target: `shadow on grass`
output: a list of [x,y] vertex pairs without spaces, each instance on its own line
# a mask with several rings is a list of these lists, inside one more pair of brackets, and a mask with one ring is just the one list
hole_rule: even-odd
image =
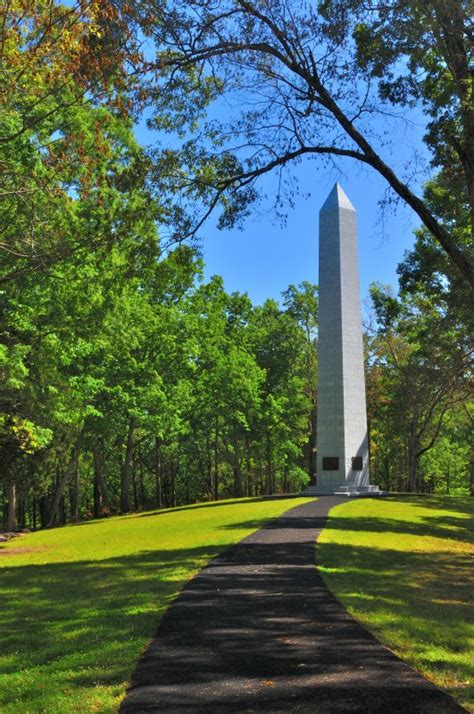
[[[173,508],[155,509],[149,511],[125,514],[121,516],[113,516],[114,520],[119,520],[134,518],[143,518],[153,516],[167,515],[171,513],[176,513],[181,511],[198,510],[206,508],[212,508],[239,505],[245,506],[246,504],[257,503],[262,503],[267,501],[284,500],[288,500],[301,498],[300,494],[281,494],[283,495],[264,496],[245,498],[238,498],[229,500],[206,502],[175,507]],[[87,526],[87,525],[107,522],[108,518],[102,518],[82,522],[73,525]]]
[[48,680],[44,674],[48,672],[58,691],[90,688],[99,685],[118,685],[127,682],[145,641],[153,635],[159,617],[192,574],[202,563],[222,550],[222,546],[207,546],[173,551],[147,551],[106,560],[5,567],[1,572],[0,609],[0,630],[3,634],[0,656],[0,711],[12,704],[12,691],[18,696],[16,711],[59,711],[59,703],[45,699]]
[[319,530],[323,528],[327,521],[327,517],[300,517],[296,519],[289,516],[282,515],[277,519],[271,519],[266,523],[262,524],[261,520],[250,520],[235,524],[230,524],[219,527],[219,530],[231,530],[245,528],[261,528],[264,530],[276,530],[280,531],[290,527],[293,530],[308,529]]
[[[169,550],[151,550],[102,560],[26,565],[5,566],[1,571],[0,608],[0,630],[2,634],[2,647],[0,653],[0,711],[16,712],[60,711],[64,706],[53,696],[66,694],[67,701],[79,700],[104,687],[114,687],[117,695],[129,678],[146,640],[152,636],[160,617],[189,578],[211,558],[226,548],[224,544]],[[196,508],[224,506],[269,500],[259,498],[225,503],[201,504]],[[252,527],[258,528],[267,518],[252,520]],[[92,711],[95,707],[84,704],[81,711]],[[12,702],[12,690],[17,698]]]
[[466,682],[474,675],[470,640],[472,636],[471,624],[474,617],[472,603],[472,559],[465,554],[443,553],[413,553],[328,543],[320,543],[317,548],[318,564],[328,585],[340,600],[389,644],[397,649],[399,653],[424,671],[444,673],[448,690],[460,700],[466,695]]
[[[427,495],[421,496],[409,496],[403,499],[402,503],[412,503],[423,508],[436,509],[456,512],[472,516],[474,511],[474,498],[466,496],[432,495]],[[390,502],[398,500],[396,496],[390,496],[385,499]]]
[[365,533],[391,533],[423,537],[434,537],[442,539],[451,539],[460,541],[473,540],[473,531],[467,519],[461,519],[445,517],[441,524],[438,518],[424,517],[418,522],[408,521],[399,519],[364,517],[359,520],[354,518],[345,518],[341,516],[332,516],[328,524],[329,529],[345,531],[357,531]]
[[[451,515],[424,516],[420,523],[382,518],[345,518],[336,512],[327,524],[332,531],[360,531],[363,539],[367,534],[388,532],[419,537],[415,552],[371,547],[357,542],[357,536],[351,537],[352,543],[317,542],[317,562],[327,584],[346,607],[364,622],[379,636],[415,666],[431,676],[461,702],[472,701],[473,693],[469,693],[468,684],[474,673],[471,644],[474,615],[472,604],[472,559],[467,548],[461,549],[458,544],[449,545],[449,539],[466,544],[472,539],[471,523],[464,515],[458,518]],[[434,499],[430,507],[450,512],[456,511],[461,514],[472,513],[472,505],[467,502],[447,503],[445,498]],[[446,551],[422,552],[424,535],[448,540]],[[411,502],[426,508],[430,501],[413,498]]]
[[[456,497],[436,496],[427,495],[423,497],[411,496],[400,500],[393,496],[384,499],[381,503],[380,516],[366,515],[348,517],[344,517],[341,511],[331,512],[329,517],[328,528],[343,531],[355,531],[366,533],[392,533],[423,537],[427,536],[445,539],[474,542],[474,530],[472,526],[472,519],[474,515],[474,499]],[[439,511],[435,516],[412,514],[417,516],[417,521],[382,516],[384,503],[395,504],[400,504],[402,511],[411,505],[425,509],[431,509]]]
[[[348,531],[358,531],[366,533],[396,533],[424,537],[428,536],[445,539],[447,538],[461,541],[474,540],[472,525],[467,518],[444,517],[441,523],[439,518],[424,517],[418,522],[409,521],[397,519],[369,517],[353,518],[348,518],[338,515],[330,516],[328,527],[335,530]],[[326,523],[326,518],[301,518],[297,521],[288,519],[283,516],[277,521],[273,520],[263,526],[264,529],[279,529],[286,527],[297,528],[314,528],[319,529],[324,527]],[[242,523],[221,526],[220,530],[232,530],[242,528],[256,528],[261,526],[261,521],[248,520]]]

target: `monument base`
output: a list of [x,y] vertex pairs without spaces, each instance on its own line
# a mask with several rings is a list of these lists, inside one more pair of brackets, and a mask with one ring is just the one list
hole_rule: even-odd
[[323,489],[325,487],[316,485],[310,486],[302,492],[300,495],[309,496],[335,495],[352,497],[375,496],[382,496],[387,493],[383,491],[377,486],[373,485],[357,486],[344,484],[340,485],[335,488],[331,488]]

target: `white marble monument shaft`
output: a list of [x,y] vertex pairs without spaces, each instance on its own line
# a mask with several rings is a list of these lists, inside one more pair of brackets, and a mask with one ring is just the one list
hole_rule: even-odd
[[355,210],[340,186],[336,184],[320,211],[319,271],[319,310],[317,424],[317,490],[323,492],[333,492],[343,485],[352,488],[367,487],[369,483],[368,444],[364,369]]

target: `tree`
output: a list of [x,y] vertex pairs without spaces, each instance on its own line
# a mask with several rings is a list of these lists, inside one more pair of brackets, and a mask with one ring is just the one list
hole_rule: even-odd
[[25,270],[48,270],[51,264],[86,246],[91,250],[101,241],[109,239],[114,221],[109,220],[109,230],[101,233],[78,231],[79,205],[75,197],[92,198],[97,202],[105,184],[113,184],[117,176],[117,167],[112,165],[117,156],[117,143],[112,147],[113,140],[118,138],[118,124],[130,126],[127,92],[133,75],[125,70],[125,62],[138,57],[136,46],[113,2],[82,1],[65,6],[55,0],[25,1],[10,0],[4,3],[0,28],[0,57],[1,79],[0,104],[0,132],[2,188],[0,192],[0,253],[2,257],[1,282],[12,279]]
[[422,458],[420,464],[423,480],[437,492],[471,495],[471,486],[470,471],[473,459],[472,428],[472,417],[473,403],[463,408],[451,409],[446,417],[443,433],[430,451],[426,452]]
[[354,36],[357,46],[359,64],[368,70],[377,82],[380,96],[395,105],[407,106],[411,101],[421,101],[429,118],[424,138],[432,153],[434,166],[441,169],[453,188],[457,185],[458,200],[469,208],[471,235],[474,231],[474,75],[472,69],[472,49],[474,36],[472,26],[472,8],[469,2],[458,0],[448,3],[443,0],[437,0],[427,3],[412,0],[408,2],[396,1],[377,5],[377,12],[364,12],[355,28]]
[[371,358],[369,364],[369,407],[372,455],[378,472],[383,474],[388,488],[389,462],[401,471],[409,491],[419,490],[421,486],[420,458],[425,458],[445,433],[446,425],[456,410],[465,408],[472,396],[472,386],[470,382],[470,366],[472,362],[472,348],[444,311],[440,310],[421,293],[397,299],[379,286],[372,286],[372,298],[378,321],[378,330],[371,342]]
[[252,331],[253,349],[259,366],[265,370],[266,377],[262,387],[262,406],[254,431],[254,443],[257,459],[265,468],[265,492],[271,494],[280,489],[288,490],[291,484],[296,491],[309,481],[307,448],[311,432],[311,417],[314,405],[308,379],[308,346],[306,329],[301,324],[302,315],[308,315],[306,309],[296,310],[297,303],[313,306],[313,296],[308,288],[299,297],[293,285],[283,295],[288,309],[283,311],[274,300],[267,300],[261,308],[256,308],[252,317]]
[[[208,207],[204,217],[221,201],[223,208],[220,225],[227,225],[248,210],[256,195],[255,184],[259,176],[309,156],[352,158],[378,171],[398,197],[412,208],[466,280],[473,286],[472,233],[469,247],[458,242],[449,222],[440,221],[430,208],[394,170],[384,158],[385,138],[377,135],[372,119],[375,114],[394,116],[394,106],[422,102],[430,118],[427,137],[436,163],[454,171],[463,184],[463,199],[474,213],[473,170],[474,131],[471,75],[468,69],[471,32],[468,2],[404,2],[372,3],[332,0],[321,3],[255,0],[227,0],[217,4],[200,0],[176,0],[162,5],[156,13],[146,1],[134,4],[132,16],[157,44],[156,73],[146,87],[156,112],[149,124],[163,130],[196,131],[205,115],[206,105],[225,96],[238,111],[226,110],[225,121],[209,119],[204,125],[205,143],[193,136],[181,150],[165,151],[158,165],[162,176],[168,176],[187,198],[205,197]],[[190,233],[202,224],[203,218],[189,228]],[[279,192],[274,203],[282,201]],[[421,73],[421,82],[413,73]]]
[[316,391],[317,383],[317,356],[316,349],[318,317],[318,308],[317,287],[305,281],[297,287],[291,284],[283,294],[283,303],[288,313],[294,317],[304,330],[306,337],[306,392],[312,406],[309,418],[308,461],[308,470],[309,476],[312,480],[316,472],[316,428],[317,408],[316,401],[317,395]]
[[[415,231],[416,239],[413,249],[406,253],[403,260],[397,268],[401,292],[407,296],[424,294],[427,300],[446,316],[453,326],[457,326],[459,336],[469,342],[474,334],[474,302],[471,290],[447,258],[445,254],[426,229],[422,228]],[[443,222],[450,223],[452,232],[459,244],[469,245],[470,221],[468,208],[462,196],[462,186],[452,180],[445,169],[426,184],[424,192],[426,201],[430,208]]]
[[[159,256],[156,221],[161,214],[159,206],[146,192],[141,152],[133,137],[129,120],[104,108],[84,103],[55,113],[56,121],[61,123],[70,146],[68,156],[73,161],[58,172],[45,170],[43,150],[33,142],[17,155],[11,154],[22,172],[37,171],[52,184],[53,197],[41,192],[25,206],[16,197],[0,200],[0,208],[11,212],[11,219],[3,225],[8,247],[1,255],[0,272],[4,287],[0,296],[1,361],[0,416],[5,426],[0,435],[0,448],[8,449],[10,462],[22,476],[22,496],[26,498],[38,483],[34,471],[44,473],[54,464],[54,478],[51,470],[41,483],[43,502],[42,517],[44,522],[54,523],[58,518],[66,488],[72,483],[73,499],[77,505],[78,478],[85,422],[96,409],[93,401],[99,386],[90,373],[77,374],[76,366],[97,350],[97,342],[104,343],[104,323],[125,282],[144,274],[147,265],[153,270]],[[25,438],[11,438],[17,424],[24,424],[32,436],[28,443],[39,443],[38,449],[24,448]],[[34,233],[30,253],[17,254],[15,250],[25,238],[24,228],[27,224]],[[28,455],[47,445],[40,437],[46,430],[52,437],[43,464]],[[97,124],[103,123],[100,134],[102,145],[97,147]],[[1,476],[5,484],[12,484],[6,468]],[[85,146],[94,160],[92,165],[81,150]],[[74,136],[80,134],[80,141],[74,146]],[[29,138],[26,132],[18,141]]]
[[17,514],[17,488],[20,481],[25,478],[22,472],[20,459],[41,449],[46,446],[52,435],[50,430],[39,427],[28,420],[0,415],[0,452],[3,469],[3,479],[6,486],[7,506],[6,528],[9,532],[16,530],[18,525]]

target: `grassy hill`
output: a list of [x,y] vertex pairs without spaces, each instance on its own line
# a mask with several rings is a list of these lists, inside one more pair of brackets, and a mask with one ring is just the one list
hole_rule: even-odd
[[[303,499],[241,499],[131,515],[30,534],[0,546],[0,630],[3,636],[0,651],[0,711],[4,714],[115,712],[140,653],[154,633],[160,617],[185,583],[213,556],[291,507],[307,501]],[[402,657],[469,707],[468,683],[473,671],[472,642],[474,616],[469,611],[472,594],[472,499],[425,497],[405,499],[364,499],[350,501],[334,509],[317,547],[319,566],[329,586],[353,614]]]
[[159,618],[182,587],[210,558],[260,527],[265,521],[308,499],[242,499],[113,518],[26,535],[0,547],[0,630],[2,634],[0,653],[0,711],[5,714],[112,712],[116,710],[140,653],[155,631]]
[[349,611],[371,629],[377,637],[436,684],[446,689],[465,706],[474,711],[474,694],[471,685],[474,672],[474,653],[473,568],[472,554],[474,499],[447,496],[351,501],[333,509],[327,527],[323,532],[317,546],[319,567],[329,587],[347,607]]

